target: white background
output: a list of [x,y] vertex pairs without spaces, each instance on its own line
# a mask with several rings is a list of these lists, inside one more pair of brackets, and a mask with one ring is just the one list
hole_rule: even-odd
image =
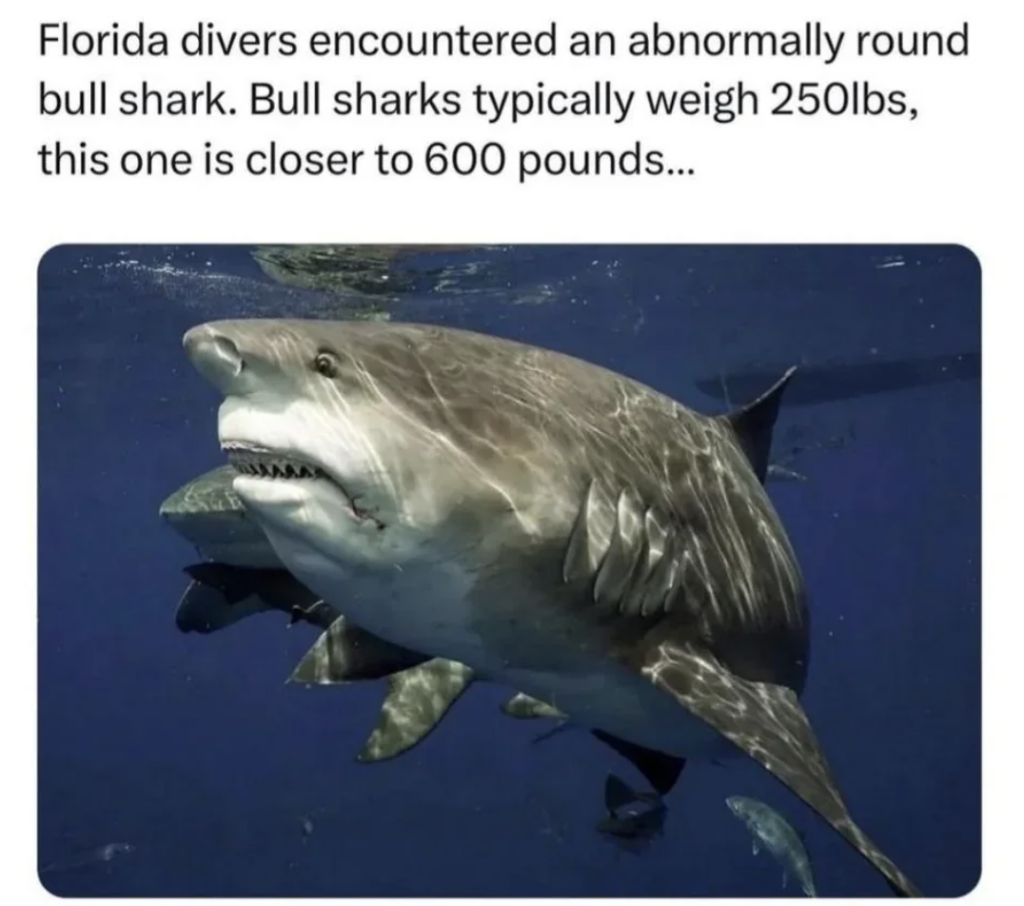
[[[362,242],[959,242],[981,258],[984,286],[985,422],[984,875],[976,897],[1019,901],[1021,719],[1019,540],[1021,387],[1021,141],[1021,60],[1024,38],[1018,4],[1008,2],[747,2],[590,4],[524,0],[508,3],[377,0],[373,3],[192,2],[148,4],[96,1],[7,4],[2,36],[5,320],[2,374],[7,420],[3,430],[5,611],[2,640],[4,755],[0,885],[5,903],[44,898],[36,876],[35,803],[35,481],[36,266],[43,251],[59,243]],[[245,99],[244,86],[254,79],[294,84],[307,77],[345,88],[358,78],[379,88],[429,83],[468,90],[478,81],[502,87],[531,87],[537,80],[574,89],[608,77],[620,87],[691,87],[705,80],[769,86],[775,81],[863,80],[906,91],[921,114],[914,124],[898,118],[752,118],[723,126],[701,118],[652,119],[636,115],[619,127],[603,119],[537,118],[515,127],[489,127],[475,117],[407,119],[78,119],[38,117],[39,80],[69,88],[92,77],[126,88],[145,78],[166,88],[198,88],[208,77]],[[953,28],[970,21],[970,57],[916,60],[842,58],[827,68],[814,59],[603,59],[315,60],[303,55],[278,59],[40,58],[38,22],[67,20],[90,30],[140,19],[173,35],[208,20],[228,29],[429,29],[433,28],[538,29],[557,18],[562,39],[573,29],[600,28],[626,33],[657,20],[675,29],[790,29],[819,18],[832,29]],[[504,141],[510,150],[522,147],[626,148],[636,139],[665,150],[670,164],[695,168],[696,177],[537,179],[521,187],[514,178],[360,177],[270,178],[44,178],[38,172],[36,148],[57,138],[100,146],[199,149],[205,140],[240,148],[277,138],[296,148],[372,147],[378,142],[421,149],[432,140]]]

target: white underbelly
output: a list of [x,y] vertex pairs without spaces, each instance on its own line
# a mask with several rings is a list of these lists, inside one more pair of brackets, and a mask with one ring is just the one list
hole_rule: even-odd
[[633,743],[689,759],[722,758],[724,739],[708,725],[692,715],[665,692],[612,660],[567,650],[553,670],[527,669],[499,658],[474,628],[480,616],[471,612],[468,600],[472,582],[455,564],[381,568],[365,572],[349,568],[271,529],[267,532],[275,549],[293,574],[359,626],[391,642],[434,657],[443,657],[469,665],[483,678],[506,685],[556,707],[573,722],[589,729],[600,729]]
[[[296,577],[360,627],[391,642],[425,654],[447,657],[471,665],[470,657],[481,657],[482,641],[471,628],[471,616],[466,602],[472,581],[456,566],[448,564],[360,567],[349,567],[286,535],[277,533],[270,526],[267,535],[281,559]],[[464,658],[442,653],[458,651]]]

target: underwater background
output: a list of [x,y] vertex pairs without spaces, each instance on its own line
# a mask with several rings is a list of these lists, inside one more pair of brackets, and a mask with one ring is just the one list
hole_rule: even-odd
[[[261,614],[210,636],[178,632],[173,615],[196,553],[157,515],[161,502],[185,482],[223,463],[216,436],[217,394],[186,361],[180,342],[186,328],[216,318],[296,316],[409,320],[465,327],[557,349],[625,373],[703,412],[720,412],[762,393],[791,364],[802,366],[786,393],[775,434],[769,490],[797,550],[811,596],[811,663],[804,703],[856,821],[929,896],[962,896],[980,876],[980,478],[981,461],[980,270],[974,255],[962,247],[764,246],[114,247],[58,246],[39,267],[39,860],[47,890],[71,896],[800,896],[769,854],[752,855],[750,834],[724,804],[732,794],[763,799],[804,834],[820,896],[889,896],[882,878],[799,800],[750,760],[688,766],[670,796],[664,835],[631,848],[595,831],[608,772],[637,782],[632,766],[577,728],[534,742],[551,721],[515,721],[498,710],[511,690],[475,684],[422,744],[391,761],[360,765],[354,759],[377,719],[384,682],[309,689],[284,682],[317,633],[278,614]],[[98,849],[113,842],[132,846],[105,861]]]

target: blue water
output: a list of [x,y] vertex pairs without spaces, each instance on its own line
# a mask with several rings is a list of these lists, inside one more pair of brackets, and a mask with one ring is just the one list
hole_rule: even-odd
[[[310,690],[283,683],[314,632],[268,613],[207,637],[178,633],[173,614],[195,552],[156,516],[160,502],[179,485],[222,462],[216,440],[216,395],[181,354],[181,333],[205,319],[243,315],[292,315],[349,302],[271,281],[242,247],[61,247],[46,254],[39,271],[39,860],[53,863],[116,841],[135,848],[108,861],[45,876],[49,890],[63,895],[191,895],[776,896],[799,893],[768,855],[752,856],[749,835],[723,803],[733,793],[764,799],[805,833],[821,896],[889,895],[880,877],[813,813],[752,762],[688,767],[670,798],[665,835],[634,854],[595,832],[606,772],[637,780],[629,765],[580,729],[531,745],[544,723],[508,719],[497,710],[508,690],[473,687],[423,745],[391,762],[362,766],[353,759],[374,724],[383,683]],[[768,384],[786,364],[866,366],[841,382],[795,380],[776,430],[776,444],[806,481],[773,481],[768,486],[798,551],[812,597],[813,651],[805,704],[856,820],[929,896],[959,896],[975,886],[980,869],[980,274],[974,257],[960,248],[519,247],[429,254],[410,260],[411,283],[389,305],[396,318],[452,324],[550,346],[622,371],[705,411],[721,411],[739,389]]]

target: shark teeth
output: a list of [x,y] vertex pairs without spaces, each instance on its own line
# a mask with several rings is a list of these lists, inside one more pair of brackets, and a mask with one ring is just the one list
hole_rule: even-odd
[[387,527],[373,512],[358,505],[357,500],[338,482],[323,469],[305,462],[279,454],[272,450],[237,442],[222,443],[222,449],[235,469],[240,473],[262,478],[279,479],[304,479],[323,480],[335,486],[345,497],[352,515],[357,520],[369,522],[376,526],[378,530],[383,530]]
[[327,477],[324,471],[307,463],[267,451],[266,452],[245,447],[225,446],[224,450],[235,469],[240,473],[260,477],[282,479],[315,479]]

